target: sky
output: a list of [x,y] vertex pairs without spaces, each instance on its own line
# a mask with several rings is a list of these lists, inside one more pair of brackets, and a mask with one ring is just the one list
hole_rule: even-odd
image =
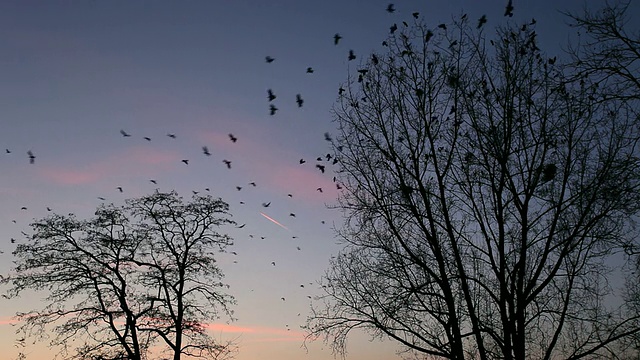
[[[379,51],[391,25],[410,19],[413,11],[434,27],[466,12],[471,20],[487,14],[489,28],[505,23],[503,0],[397,0],[394,14],[386,12],[388,0],[311,0],[109,1],[56,1],[4,0],[0,2],[0,225],[0,273],[8,273],[12,265],[13,238],[20,244],[31,221],[54,212],[89,218],[101,202],[123,204],[124,199],[173,189],[188,199],[194,190],[220,197],[230,204],[233,220],[245,227],[225,229],[235,242],[230,254],[220,254],[219,262],[238,304],[234,309],[237,322],[210,324],[214,337],[236,340],[240,349],[235,359],[332,359],[330,348],[318,341],[303,348],[304,333],[300,328],[309,313],[311,298],[320,293],[317,282],[341,246],[334,232],[343,220],[339,211],[331,208],[338,194],[329,165],[324,175],[314,165],[330,151],[323,134],[334,131],[331,108],[337,97],[337,89],[372,51]],[[567,20],[558,10],[580,11],[584,1],[514,0],[515,16],[508,21],[519,24],[536,17],[541,48],[551,56],[560,56],[569,38]],[[38,293],[16,300],[0,300],[0,347],[15,358],[13,314],[38,307]],[[348,359],[396,359],[396,349],[391,342],[370,341],[368,335],[357,332],[348,345]],[[53,353],[41,344],[29,345],[30,360],[52,358]],[[348,50],[354,50],[357,60],[347,61]],[[277,96],[270,104],[267,99],[268,88]],[[297,93],[305,100],[301,108],[295,103]],[[337,46],[332,42],[336,32],[343,37]],[[273,116],[268,112],[271,103],[279,109]],[[212,156],[204,156],[202,146],[207,146]],[[36,157],[30,165],[28,150]],[[276,59],[267,64],[266,55]],[[229,169],[222,161],[232,161]]]

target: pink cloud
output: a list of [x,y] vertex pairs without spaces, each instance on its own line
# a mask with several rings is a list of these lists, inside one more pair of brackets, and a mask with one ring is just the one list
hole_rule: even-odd
[[212,331],[227,333],[235,333],[248,334],[253,341],[264,342],[271,342],[298,341],[304,339],[305,334],[299,331],[292,331],[287,329],[258,326],[238,326],[221,323],[206,324],[206,328]]
[[150,173],[158,168],[163,169],[169,164],[173,164],[179,161],[179,157],[176,153],[164,150],[160,150],[138,147],[127,149],[126,153],[125,151],[91,163],[82,167],[48,166],[40,168],[40,173],[44,178],[63,185],[78,185],[94,183],[103,178],[108,177],[114,173],[125,171],[129,171],[138,174],[147,172]]

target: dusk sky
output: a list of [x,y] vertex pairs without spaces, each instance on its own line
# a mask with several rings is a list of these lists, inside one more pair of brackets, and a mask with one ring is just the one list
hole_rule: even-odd
[[[506,0],[408,0],[396,2],[393,15],[385,11],[389,0],[332,0],[126,1],[0,1],[0,252],[0,274],[10,271],[15,244],[25,240],[20,231],[29,231],[28,223],[53,212],[89,218],[101,202],[122,204],[124,199],[172,189],[187,199],[194,190],[220,197],[230,204],[233,220],[245,227],[225,229],[234,239],[233,254],[222,254],[219,259],[232,295],[236,296],[235,322],[210,324],[215,337],[236,340],[239,346],[238,360],[265,359],[331,359],[330,349],[319,341],[303,348],[303,326],[313,297],[321,292],[316,283],[340,248],[332,228],[341,226],[341,212],[327,208],[336,202],[337,193],[329,163],[324,175],[314,165],[330,151],[323,134],[334,132],[331,110],[340,86],[374,50],[379,52],[392,24],[412,21],[413,11],[433,27],[465,12],[473,22],[486,13],[488,32],[507,21],[503,16]],[[568,19],[557,10],[580,11],[584,1],[514,0],[515,16],[508,21],[518,24],[536,18],[541,50],[561,58],[569,37]],[[38,293],[15,300],[0,299],[0,346],[3,358],[14,358],[17,352],[11,319],[15,312],[38,307]],[[348,359],[396,359],[394,344],[374,342],[361,333],[350,341]],[[42,344],[29,344],[29,359],[49,359],[53,353]],[[269,103],[266,90],[272,89],[277,98]],[[358,56],[354,62],[346,60],[350,49]],[[343,37],[337,47],[332,40],[337,32]],[[269,113],[270,103],[279,109],[273,117]],[[305,100],[301,108],[296,103],[297,93]],[[34,165],[29,163],[28,150],[35,155]],[[204,156],[202,146],[207,146],[212,156]],[[602,1],[589,1],[590,6],[598,6]],[[222,160],[232,161],[229,170]],[[267,64],[266,55],[276,59]],[[227,134],[238,137],[233,143]]]

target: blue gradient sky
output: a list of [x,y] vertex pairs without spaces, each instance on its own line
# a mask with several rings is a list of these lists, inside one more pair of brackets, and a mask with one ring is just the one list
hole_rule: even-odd
[[[342,82],[372,50],[379,50],[391,24],[409,20],[414,10],[434,26],[464,12],[473,20],[486,13],[489,27],[504,23],[504,0],[471,1],[419,0],[397,1],[395,14],[386,13],[387,0],[260,1],[256,0],[170,2],[166,1],[0,1],[0,240],[0,273],[6,273],[11,268],[12,237],[19,242],[30,221],[47,215],[46,206],[59,213],[91,217],[102,196],[113,203],[159,190],[176,190],[185,197],[208,188],[230,204],[234,220],[245,228],[228,230],[237,245],[219,260],[238,303],[233,327],[212,324],[214,335],[227,339],[237,338],[241,349],[236,359],[331,359],[331,352],[320,343],[311,344],[307,351],[302,348],[302,325],[309,309],[309,297],[319,293],[315,282],[322,275],[331,255],[340,250],[331,227],[340,225],[340,212],[327,209],[337,195],[330,170],[324,175],[314,168],[316,158],[329,152],[323,133],[333,131],[330,110]],[[540,47],[551,55],[560,55],[568,37],[566,20],[556,9],[580,10],[583,1],[515,1],[515,23],[537,18]],[[14,352],[2,357],[15,355],[10,317],[17,311],[37,307],[37,295],[0,303],[0,347]],[[349,344],[349,359],[394,359],[394,347],[389,343],[368,344],[368,336],[358,336]],[[277,115],[270,117],[266,92],[270,87],[276,94]],[[32,359],[52,358],[43,345],[32,345]],[[348,49],[354,49],[358,60],[347,62]],[[299,93],[306,102],[298,109],[294,98]],[[344,36],[337,47],[332,43],[335,32]],[[268,221],[261,212],[283,224],[287,229]],[[203,156],[201,146],[208,146],[213,156]],[[36,155],[35,164],[29,165],[28,150]],[[276,59],[271,65],[263,60],[268,54]],[[229,132],[239,138],[235,144],[228,140]],[[232,160],[232,170],[225,167],[223,159]],[[121,128],[132,135],[126,139],[119,134]],[[262,202],[271,202],[270,208],[262,208]]]

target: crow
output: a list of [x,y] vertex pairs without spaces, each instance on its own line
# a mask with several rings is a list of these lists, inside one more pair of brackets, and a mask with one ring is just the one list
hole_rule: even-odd
[[342,37],[339,33],[336,33],[334,36],[334,45],[338,45],[339,42]]

